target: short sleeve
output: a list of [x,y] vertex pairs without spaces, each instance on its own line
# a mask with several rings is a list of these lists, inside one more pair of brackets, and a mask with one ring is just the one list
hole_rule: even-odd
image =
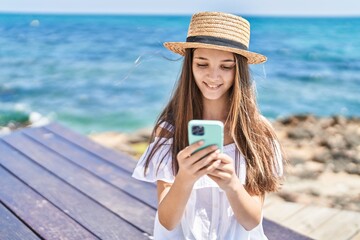
[[[164,181],[170,183],[174,183],[174,177],[172,169],[172,155],[171,151],[172,139],[160,138],[156,138],[148,147],[144,153],[140,158],[133,172],[132,177],[142,181],[151,182],[155,182],[159,180]],[[158,140],[161,145],[153,155],[146,171],[146,173],[144,176],[144,171],[146,160]]]

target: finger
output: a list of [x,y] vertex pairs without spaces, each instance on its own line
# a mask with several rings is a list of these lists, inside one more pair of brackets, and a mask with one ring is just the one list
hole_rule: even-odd
[[214,171],[218,166],[221,162],[221,160],[217,160],[215,161],[206,167],[203,168],[199,171],[198,172],[199,175],[204,175]]
[[177,155],[177,158],[176,156],[179,166],[180,168],[182,165],[187,163],[184,158],[184,156],[183,151],[185,150],[181,150]]
[[228,173],[217,169],[215,169],[211,172],[207,174],[221,179],[225,179],[230,177],[232,176]]
[[188,146],[181,151],[180,151],[178,155],[181,159],[188,158],[193,152],[204,144],[204,141],[199,141],[197,142],[196,142]]
[[192,157],[196,158],[194,159],[200,159],[198,160],[205,158],[207,156],[211,153],[217,150],[218,149],[217,145],[211,145],[213,146],[209,146],[193,154]]
[[234,167],[230,164],[224,164],[223,162],[217,167],[217,171],[218,170],[225,172],[230,173],[234,172]]
[[[201,159],[194,163],[194,167],[198,169],[200,169],[204,168],[204,167],[209,165],[212,161],[218,160],[218,158],[217,157],[220,152],[220,150],[216,150],[216,151],[212,153],[206,157],[202,159]],[[220,162],[221,164],[221,161]]]
[[208,178],[209,177],[216,182],[223,180],[222,179],[217,177],[210,174],[207,174]]
[[223,153],[220,153],[218,156],[218,158],[222,160],[223,163],[233,163],[233,159],[227,155]]

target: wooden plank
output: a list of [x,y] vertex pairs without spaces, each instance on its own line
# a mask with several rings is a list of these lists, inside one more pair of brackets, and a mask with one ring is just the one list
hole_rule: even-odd
[[[67,144],[60,139],[58,139],[56,134],[48,132],[44,129],[32,129],[26,131],[25,134],[37,141],[45,145],[55,151],[59,154],[69,159],[75,160],[82,166],[86,168],[91,171],[96,172],[97,175],[104,177],[102,172],[107,173],[104,175],[111,175],[111,171],[104,170],[104,163],[97,163],[96,159],[94,159],[83,151],[77,148],[73,148],[72,146]],[[150,193],[148,193],[139,195],[138,197],[145,199],[151,194],[156,198],[156,194],[155,189],[153,184]],[[141,192],[141,188],[146,191],[142,185],[139,189]],[[87,161],[81,162],[82,159],[86,159]],[[129,178],[130,174],[125,177]],[[98,167],[100,171],[96,171]],[[294,236],[293,232],[290,233]],[[156,205],[152,205],[155,207],[156,209]],[[280,227],[277,227],[278,231]],[[97,164],[101,164],[97,166]]]
[[[47,131],[42,129],[33,129],[25,131],[25,134],[37,141],[45,145],[55,151],[59,154],[69,159],[76,159],[77,162],[81,161],[81,159],[88,159],[86,160],[92,159],[91,156],[85,155],[83,153],[87,153],[81,149],[77,148],[71,148],[71,145],[66,144],[63,140],[58,138],[56,134]],[[294,234],[291,230],[287,230],[283,227],[279,226],[276,229],[278,230],[283,229],[283,235],[284,233],[284,229],[287,234],[291,234],[286,236],[292,236],[294,237],[298,235]],[[79,164],[93,172],[94,168],[89,166],[92,164],[86,163],[88,162],[84,162]],[[149,194],[148,193],[138,197],[144,198],[148,198]],[[151,189],[152,193],[151,194],[156,197],[156,192],[153,191],[156,189]],[[97,175],[102,176],[101,171],[97,171]],[[109,172],[102,170],[106,174]],[[152,206],[157,207],[153,204]],[[144,189],[142,185],[143,191]],[[273,234],[274,236],[274,231]],[[96,161],[95,162],[96,165]]]
[[[26,130],[27,137],[28,136],[38,144],[43,144],[42,148],[50,148],[53,153],[58,156],[69,161],[75,160],[86,158],[93,155],[97,156],[101,158],[102,154],[98,154],[96,149],[86,149],[86,147],[91,147],[92,144],[88,145],[81,146],[77,145],[77,147],[73,148],[68,148],[67,145],[73,143],[74,141],[70,139],[70,141],[62,136],[58,137],[56,133],[52,132],[54,135],[49,135],[46,131],[40,130],[41,131]],[[294,232],[293,231],[271,221],[264,219],[264,227],[266,235],[271,239],[292,239],[296,240],[305,239],[310,239],[305,237]],[[103,168],[103,173],[101,174],[101,168],[97,171],[91,171],[99,176],[106,175],[108,170],[112,169],[110,168],[107,170]],[[93,156],[92,159],[95,160],[91,163],[95,165],[86,169],[89,171],[93,170],[93,166],[99,167],[98,163],[96,161],[96,157]],[[108,164],[116,169],[119,169],[119,164],[114,164]],[[79,166],[86,168],[86,164],[84,165],[85,162],[80,163],[76,162]],[[63,153],[71,153],[75,151],[75,155],[69,155]],[[130,177],[130,173],[133,171],[128,169],[128,177]],[[71,130],[63,129],[68,131],[71,136]],[[88,151],[87,155],[80,152],[86,152]],[[50,136],[50,142],[46,139]],[[149,222],[149,220],[144,218],[144,220]],[[153,224],[153,218],[150,222]],[[86,139],[87,142],[92,140]],[[109,173],[117,173],[111,171]],[[115,160],[121,162],[119,159]],[[121,189],[121,183],[119,186]],[[105,163],[106,166],[109,165]],[[145,197],[147,195],[142,195]],[[113,183],[111,184],[118,185]],[[138,189],[141,191],[141,188]]]
[[[282,223],[288,218],[294,215],[302,209],[305,208],[305,205],[292,203],[286,202],[282,202],[279,201],[275,202],[271,205],[265,205],[264,209],[263,210],[264,217],[268,218],[276,222]],[[281,209],[281,211],[278,210]]]
[[[100,158],[110,162],[110,163],[114,164],[119,167],[124,169],[130,173],[132,173],[136,165],[136,161],[129,156],[120,152],[116,152],[112,150],[102,146],[89,139],[89,138],[74,132],[57,123],[51,123],[51,124],[44,126],[44,128],[62,137],[80,148],[90,152]],[[126,159],[129,161],[124,161]]]
[[110,185],[95,175],[90,173],[50,150],[25,137],[20,133],[14,133],[4,137],[4,141],[20,151],[35,162],[42,166],[50,172],[63,180],[91,198],[95,201],[102,205],[141,230],[146,233],[152,234],[153,230],[153,224],[155,216],[155,210],[147,205],[134,199],[129,195]]
[[[25,135],[36,141],[57,153],[59,155],[73,162],[83,168],[97,175],[97,176],[111,184],[152,207],[153,209],[157,209],[157,200],[156,185],[145,182],[139,181],[131,177],[131,174],[121,168],[116,167],[90,153],[79,148],[60,138],[55,134],[44,129],[40,128],[32,128],[22,131]],[[123,159],[123,161],[128,161],[128,159]]]
[[286,219],[286,226],[290,228],[295,230],[295,231],[303,233],[303,234],[312,236],[310,233],[315,230],[321,225],[329,219],[336,215],[340,210],[337,209],[323,208],[309,205],[302,209],[298,212],[289,218]]
[[[101,205],[91,199],[70,185],[55,176],[55,174],[46,170],[22,154],[0,140],[0,151],[2,154],[0,157],[0,163],[7,168],[34,189],[46,198],[46,202],[50,201],[70,217],[75,220],[83,226],[89,229],[101,239],[149,239],[141,231]],[[52,157],[39,150],[39,146],[35,144],[27,144],[23,142],[20,134],[10,136],[18,136],[15,138],[11,137],[12,140],[16,140],[22,146],[21,150],[28,149],[39,153],[37,156],[40,160],[48,158],[50,163]],[[69,172],[68,179],[72,177],[74,181],[87,181],[81,178],[81,172],[67,169],[66,165],[58,161],[58,165],[54,165],[63,172]],[[67,229],[61,231],[72,232],[71,228]],[[81,236],[74,239],[84,239]],[[91,186],[96,190],[96,185]],[[6,186],[12,186],[7,183]],[[19,198],[15,203],[14,204],[18,203]],[[122,203],[121,199],[117,200]],[[28,220],[33,222],[33,219]]]
[[[10,211],[2,204],[0,199],[0,239],[22,240],[24,239],[31,240],[36,240],[41,239],[33,232]],[[3,183],[3,178],[2,181],[2,185]]]
[[267,219],[263,219],[263,223],[264,231],[265,235],[267,236],[269,240],[311,240],[311,238],[307,237],[292,230],[284,227],[273,221]]
[[[3,203],[25,222],[43,238],[48,239],[97,239],[96,237],[57,208],[44,198],[35,192],[15,177],[2,167],[0,167],[0,177],[1,181],[0,188],[0,198]],[[2,154],[0,158],[4,160],[4,152],[2,148],[0,151]]]
[[[58,138],[56,134],[49,132],[44,129],[36,129],[31,129],[26,131],[25,134],[37,141],[45,145],[55,151],[59,154],[67,158],[72,160],[76,160],[78,164],[104,178],[108,175],[110,176],[112,172],[108,170],[104,169],[104,162],[98,162],[96,158],[90,156],[84,151],[78,148],[75,148],[71,145],[67,144],[62,140]],[[149,194],[144,186],[140,186],[139,190],[142,192],[145,190],[146,194],[142,194],[138,196],[136,196],[146,200],[152,194],[155,198],[156,196],[154,185],[151,185],[151,191]],[[296,236],[291,230],[287,230],[288,236]],[[276,229],[278,230],[284,227],[278,226]],[[81,161],[82,159],[86,159],[86,161]],[[125,177],[129,178],[130,174]],[[152,205],[155,209],[156,205]],[[124,186],[119,186],[123,189]]]
[[360,213],[342,210],[330,219],[324,223],[311,233],[311,236],[317,239],[335,239],[340,240],[345,239],[349,239],[359,231],[360,227]]

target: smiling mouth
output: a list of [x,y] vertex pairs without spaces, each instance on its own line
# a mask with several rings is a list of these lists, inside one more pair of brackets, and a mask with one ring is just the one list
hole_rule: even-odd
[[221,84],[209,84],[205,82],[203,82],[207,87],[208,88],[212,90],[220,89],[219,88],[223,85]]

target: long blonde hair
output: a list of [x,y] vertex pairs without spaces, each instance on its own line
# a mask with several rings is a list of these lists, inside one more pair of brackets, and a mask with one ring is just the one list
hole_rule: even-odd
[[[262,117],[258,109],[256,102],[255,90],[251,81],[249,68],[246,58],[240,55],[234,54],[236,59],[236,67],[235,80],[233,86],[229,89],[230,105],[230,110],[227,118],[230,128],[230,132],[238,150],[242,153],[246,160],[247,169],[246,174],[246,189],[253,194],[259,195],[264,193],[278,190],[281,181],[275,170],[280,168],[276,159],[279,155],[279,144],[274,130],[264,117]],[[169,102],[158,118],[151,136],[151,142],[155,141],[154,146],[150,151],[146,160],[144,175],[155,153],[163,143],[162,138],[173,139],[172,145],[168,153],[172,155],[172,166],[174,177],[177,173],[179,168],[176,157],[179,151],[188,146],[187,122],[193,119],[202,119],[203,106],[201,93],[195,82],[192,70],[193,53],[192,49],[187,49],[184,58],[182,70],[176,87]],[[169,131],[161,126],[164,122],[172,126],[173,130]],[[162,159],[158,167],[161,165]]]

